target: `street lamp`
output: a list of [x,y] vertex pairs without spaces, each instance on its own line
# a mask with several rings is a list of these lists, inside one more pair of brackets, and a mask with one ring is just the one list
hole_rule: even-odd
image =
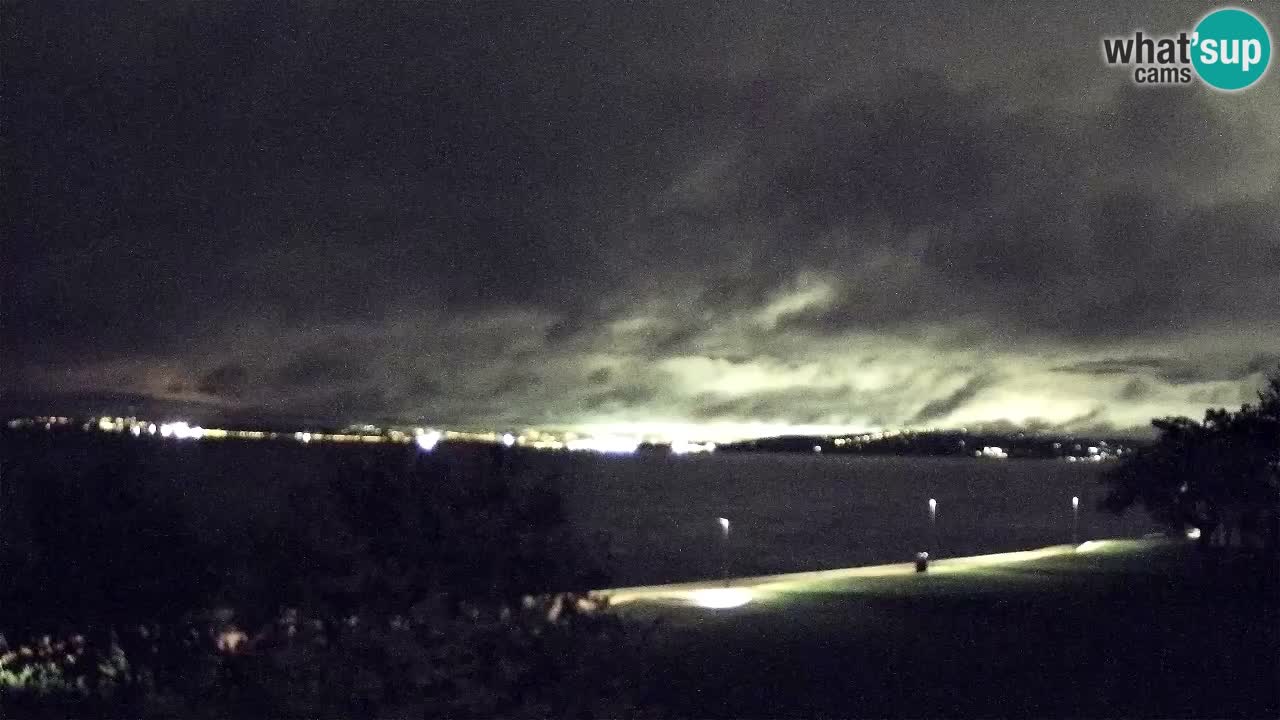
[[1078,533],[1079,509],[1079,496],[1072,496],[1072,509],[1073,513],[1072,520],[1072,545],[1077,545]]
[[930,498],[928,502],[930,522],[931,534],[930,542],[932,550],[937,554],[938,548],[938,538],[936,522],[936,518],[937,502],[935,498]]
[[722,574],[726,587],[729,582],[729,546],[728,546],[730,527],[730,522],[727,518],[721,517],[717,519],[722,530]]

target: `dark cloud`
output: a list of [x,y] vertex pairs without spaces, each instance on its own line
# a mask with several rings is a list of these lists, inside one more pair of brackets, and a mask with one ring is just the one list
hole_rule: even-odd
[[735,397],[728,397],[712,393],[701,394],[693,398],[690,413],[692,417],[702,420],[749,422],[753,421],[782,422],[793,424],[838,424],[855,413],[856,396],[851,387],[842,385],[837,387],[808,388],[804,387],[753,393]]
[[[932,74],[891,78],[876,96],[847,90],[757,133],[729,174],[738,179],[719,197],[724,206],[713,217],[739,219],[744,212],[773,227],[761,242],[745,245],[751,271],[719,279],[706,301],[728,306],[760,301],[802,271],[826,271],[839,280],[834,303],[794,313],[786,321],[790,331],[831,335],[955,321],[958,308],[995,326],[1019,343],[1061,340],[1084,345],[1140,336],[1166,337],[1280,307],[1270,273],[1276,272],[1280,213],[1268,202],[1232,201],[1196,207],[1185,195],[1212,188],[1213,179],[1230,176],[1239,138],[1221,132],[1232,124],[1224,112],[1196,94],[1172,106],[1156,95],[1126,88],[1092,114],[1054,117],[1002,111],[988,89],[960,90]],[[1197,167],[1197,179],[1188,181],[1188,167]],[[716,222],[707,234],[724,235]]]
[[[1195,360],[1143,356],[1082,361],[1053,368],[1054,372],[1105,377],[1112,376],[1121,377],[1141,374],[1171,385],[1185,385],[1221,381],[1241,381],[1280,365],[1280,354],[1262,353],[1242,362],[1220,357]],[[1122,399],[1140,399],[1135,396]],[[1132,382],[1140,382],[1136,377]]]
[[653,401],[661,392],[658,388],[643,384],[624,384],[602,392],[593,394],[588,396],[583,403],[584,408],[591,411],[596,411],[610,409],[623,409],[634,406],[643,406]]
[[1259,373],[1272,375],[1280,373],[1280,353],[1265,353],[1254,356],[1243,368],[1242,373],[1245,377]]
[[1048,434],[1065,434],[1081,438],[1105,438],[1116,437],[1149,438],[1152,434],[1150,425],[1119,427],[1103,418],[1104,410],[1100,407],[1080,415],[1061,421],[1053,421],[1041,418],[1030,418],[1018,423],[1007,421],[997,421],[973,425],[968,429],[980,432],[1005,433],[1022,432]]
[[1057,372],[1105,376],[1114,375],[1126,375],[1135,372],[1160,372],[1165,368],[1168,361],[1162,358],[1146,357],[1135,357],[1131,358],[1121,358],[1083,361],[1053,368]]
[[276,374],[276,383],[286,387],[315,387],[345,384],[362,376],[367,358],[359,356],[353,349],[346,347],[344,342],[340,340],[332,343],[326,343],[307,348],[281,367]]
[[246,391],[249,380],[249,372],[243,365],[236,363],[228,363],[219,366],[209,371],[201,378],[197,387],[198,391],[204,394],[234,397],[239,397]]
[[376,388],[363,388],[352,390],[343,390],[322,402],[318,404],[317,409],[323,412],[331,408],[336,408],[338,417],[355,417],[378,418],[382,416],[393,407],[383,390]]
[[[391,297],[439,302],[458,310],[534,304],[576,309],[584,294],[609,287],[609,272],[590,239],[613,215],[599,212],[603,192],[620,204],[651,186],[668,151],[690,141],[673,116],[696,94],[692,78],[625,77],[626,50],[608,34],[615,19],[595,10],[486,13],[417,5],[370,14],[303,6],[297,13],[245,3],[159,8],[101,8],[87,14],[70,4],[11,6],[9,22],[25,31],[6,36],[6,126],[24,142],[12,144],[12,176],[21,200],[9,217],[31,244],[15,260],[24,266],[9,300],[18,311],[6,321],[6,337],[39,335],[57,353],[91,340],[97,355],[113,356],[142,349],[166,352],[250,310],[295,326],[335,320],[379,321],[393,312]],[[574,25],[596,35],[565,34]]]
[[1226,387],[1212,387],[1196,390],[1190,393],[1190,399],[1197,404],[1218,407],[1228,404],[1242,403],[1252,399],[1248,393],[1242,392],[1240,388]]
[[646,341],[651,355],[657,357],[665,357],[673,355],[686,354],[696,349],[695,341],[705,333],[708,328],[695,324],[689,324],[682,327],[670,328],[654,331],[647,334]]
[[[232,403],[244,411],[354,418],[364,413],[470,425],[638,420],[936,423],[974,409],[1025,417],[1009,396],[1042,392],[1047,424],[1099,411],[1087,424],[1134,423],[1127,407],[1196,393],[1165,388],[1222,382],[1245,386],[1275,363],[1280,311],[1280,151],[1270,125],[1280,108],[1275,82],[1231,96],[1194,88],[1139,89],[1097,59],[1100,36],[1140,27],[1183,27],[1202,12],[1191,4],[949,8],[902,2],[884,24],[879,10],[852,3],[639,6],[593,3],[476,7],[442,3],[356,8],[239,3],[86,6],[57,2],[6,4],[4,129],[6,172],[0,270],[0,356],[7,386]],[[1006,27],[998,55],[976,37]]]
[[444,390],[444,386],[435,378],[427,376],[419,376],[410,382],[404,390],[404,394],[407,399],[414,401],[419,401],[431,399],[441,395]]
[[1126,401],[1138,401],[1147,399],[1152,395],[1153,391],[1150,384],[1138,378],[1133,378],[1127,382],[1118,394],[1119,399]]
[[991,127],[985,121],[989,97],[958,93],[935,74],[908,74],[889,80],[893,91],[876,102],[852,91],[841,94],[801,115],[781,118],[752,139],[756,145],[746,166],[759,169],[761,210],[765,215],[794,217],[810,226],[827,227],[851,221],[860,224],[870,217],[900,222],[904,229],[950,219],[956,212],[968,212],[983,205],[991,195],[995,164],[1001,159],[992,149]]
[[911,420],[912,424],[926,424],[945,419],[949,416],[969,403],[984,390],[992,386],[994,378],[987,375],[979,375],[968,380],[959,388],[943,397],[929,402],[920,409]]
[[493,388],[493,393],[500,396],[525,392],[531,388],[535,387],[540,381],[539,377],[531,373],[517,372],[507,375],[498,381]]
[[1083,435],[1092,435],[1097,436],[1114,434],[1119,429],[1113,424],[1105,420],[1103,407],[1099,406],[1085,413],[1057,423],[1049,423],[1047,429],[1053,431],[1063,431]]
[[57,414],[87,416],[100,415],[138,416],[152,419],[181,418],[203,421],[227,418],[229,415],[225,406],[188,398],[177,400],[155,397],[144,393],[101,391],[74,391],[6,390],[0,393],[0,413],[11,415]]

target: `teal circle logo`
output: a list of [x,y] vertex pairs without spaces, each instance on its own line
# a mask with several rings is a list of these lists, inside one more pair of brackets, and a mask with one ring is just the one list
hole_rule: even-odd
[[1216,89],[1230,91],[1244,89],[1259,80],[1267,70],[1271,53],[1271,40],[1266,27],[1253,15],[1241,9],[1227,8],[1214,11],[1203,18],[1194,30],[1192,59],[1193,65],[1202,80]]

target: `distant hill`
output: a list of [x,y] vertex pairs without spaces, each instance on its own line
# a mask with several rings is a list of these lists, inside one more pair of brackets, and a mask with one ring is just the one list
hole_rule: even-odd
[[837,436],[794,435],[763,438],[718,445],[717,452],[785,452],[911,456],[937,456],[974,457],[986,448],[997,448],[1010,458],[1052,458],[1105,456],[1112,457],[1128,452],[1149,442],[1145,438],[1120,436],[1094,437],[1066,434],[1024,433],[977,433],[958,431],[932,431],[881,434]]

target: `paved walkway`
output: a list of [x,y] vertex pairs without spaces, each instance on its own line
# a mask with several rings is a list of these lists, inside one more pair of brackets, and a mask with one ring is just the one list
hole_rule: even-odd
[[[596,590],[593,595],[607,598],[612,606],[619,606],[633,603],[690,604],[717,607],[716,603],[746,598],[746,602],[769,593],[827,590],[853,580],[913,577],[918,574],[913,563],[891,564],[783,574]],[[1030,550],[932,560],[925,575],[932,577],[962,574],[972,575],[976,571],[997,569],[1052,559],[1064,560],[1076,559],[1081,568],[1098,568],[1106,558],[1115,561],[1115,556],[1145,554],[1155,549],[1182,545],[1165,539],[1112,539],[1087,541],[1078,545],[1058,545]]]
[[654,703],[681,717],[1280,717],[1280,624],[1273,590],[1246,568],[1226,567],[1206,573],[1189,544],[1164,540],[1111,540],[936,561],[921,575],[909,563],[761,577],[602,590],[625,616],[662,621],[651,651]]

